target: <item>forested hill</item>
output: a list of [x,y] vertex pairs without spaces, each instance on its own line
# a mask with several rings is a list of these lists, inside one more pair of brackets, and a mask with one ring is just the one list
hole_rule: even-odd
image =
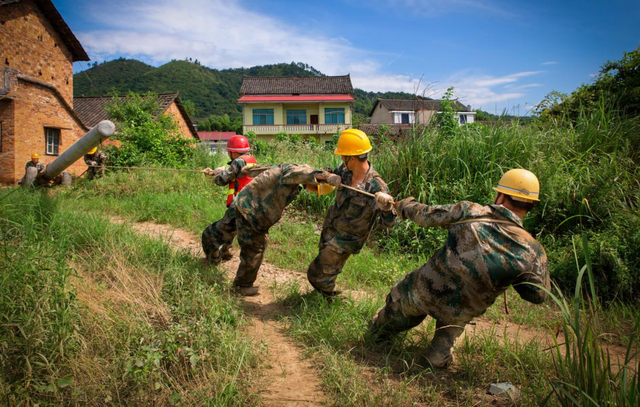
[[[92,96],[105,95],[115,91],[122,94],[130,90],[139,93],[150,91],[158,93],[166,93],[178,91],[183,102],[190,101],[195,105],[195,117],[203,117],[228,114],[232,118],[241,114],[240,106],[236,103],[243,76],[286,76],[293,75],[310,76],[323,74],[309,65],[301,63],[280,64],[220,70],[204,67],[196,60],[174,60],[156,68],[139,61],[130,59],[118,59],[100,64],[95,64],[90,69],[74,74],[74,96]],[[367,117],[377,98],[387,98],[410,99],[414,98],[413,94],[402,92],[368,92],[355,88],[355,113]]]

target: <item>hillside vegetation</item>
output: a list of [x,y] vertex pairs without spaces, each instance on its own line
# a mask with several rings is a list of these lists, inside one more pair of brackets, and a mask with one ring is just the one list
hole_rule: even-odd
[[[161,93],[179,92],[181,100],[192,102],[195,107],[195,117],[200,117],[229,115],[232,119],[241,115],[241,107],[235,102],[240,96],[239,92],[243,76],[310,76],[323,74],[307,64],[300,63],[280,64],[220,70],[209,68],[201,65],[198,61],[184,60],[174,60],[156,68],[136,60],[122,58],[100,64],[94,64],[91,68],[74,75],[74,96],[94,96],[111,94],[114,90],[122,95],[130,91],[138,93],[154,92]],[[402,92],[367,92],[356,88],[354,110],[362,118],[368,117],[375,101],[380,98],[414,99],[414,94]]]

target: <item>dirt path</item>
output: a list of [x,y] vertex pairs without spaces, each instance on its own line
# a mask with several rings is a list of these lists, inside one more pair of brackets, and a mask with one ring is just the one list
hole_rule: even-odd
[[[267,370],[259,394],[264,405],[269,407],[280,406],[322,406],[324,397],[319,374],[310,361],[304,358],[301,351],[285,333],[284,326],[278,319],[287,310],[279,304],[269,290],[273,283],[289,282],[294,279],[299,281],[302,288],[309,284],[303,276],[282,270],[267,263],[263,263],[256,284],[262,288],[257,296],[243,298],[243,309],[250,318],[251,324],[249,332],[257,342],[265,344],[267,348]],[[111,221],[115,223],[129,223],[134,230],[141,234],[163,239],[176,248],[187,249],[197,257],[204,258],[199,236],[170,226],[147,222],[132,223],[124,218],[112,217]],[[221,265],[228,277],[233,279],[239,263],[238,257]]]

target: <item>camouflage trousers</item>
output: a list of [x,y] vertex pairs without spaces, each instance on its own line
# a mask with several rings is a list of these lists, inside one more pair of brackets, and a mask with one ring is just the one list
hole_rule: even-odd
[[333,293],[335,286],[337,277],[341,272],[350,254],[342,251],[334,246],[321,242],[319,253],[309,266],[307,272],[307,276],[310,283],[315,289],[324,293]]
[[203,249],[208,260],[215,264],[220,263],[220,256],[224,257],[224,246],[230,246],[236,234],[240,247],[240,263],[234,281],[234,285],[242,287],[251,287],[256,280],[258,271],[262,263],[268,240],[266,232],[255,230],[241,215],[237,214],[233,202],[220,220],[211,224],[203,231],[202,238]]
[[96,178],[102,177],[104,173],[105,169],[104,167],[89,167],[87,170],[87,176],[89,180]]
[[[385,340],[400,332],[408,330],[420,324],[427,316],[431,314],[430,310],[416,308],[411,302],[411,297],[416,296],[413,278],[418,269],[396,284],[386,298],[386,305],[375,315],[370,331],[377,340]],[[468,321],[463,321],[452,318],[446,320],[442,318],[436,318],[436,330],[427,350],[427,358],[433,367],[442,368],[447,366],[452,360],[452,349],[456,340],[464,331],[464,327]]]

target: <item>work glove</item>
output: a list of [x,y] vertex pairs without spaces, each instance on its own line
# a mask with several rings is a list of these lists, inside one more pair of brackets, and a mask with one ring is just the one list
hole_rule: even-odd
[[336,174],[329,174],[326,178],[326,183],[336,188],[340,187],[342,180],[341,176],[340,176]]
[[375,200],[378,207],[380,209],[383,211],[391,211],[393,207],[393,199],[390,195],[383,192],[377,192],[375,195]]
[[90,166],[98,166],[98,163],[95,161],[90,161]]
[[219,167],[213,170],[216,175],[217,175],[224,172],[227,169],[224,167]]
[[402,200],[393,203],[393,207],[395,208],[397,215],[400,219],[405,219],[401,210],[401,207],[406,204],[415,201],[415,198],[411,197],[409,197]]
[[210,168],[206,168],[202,170],[202,172],[203,174],[212,176],[215,175],[215,171]]

